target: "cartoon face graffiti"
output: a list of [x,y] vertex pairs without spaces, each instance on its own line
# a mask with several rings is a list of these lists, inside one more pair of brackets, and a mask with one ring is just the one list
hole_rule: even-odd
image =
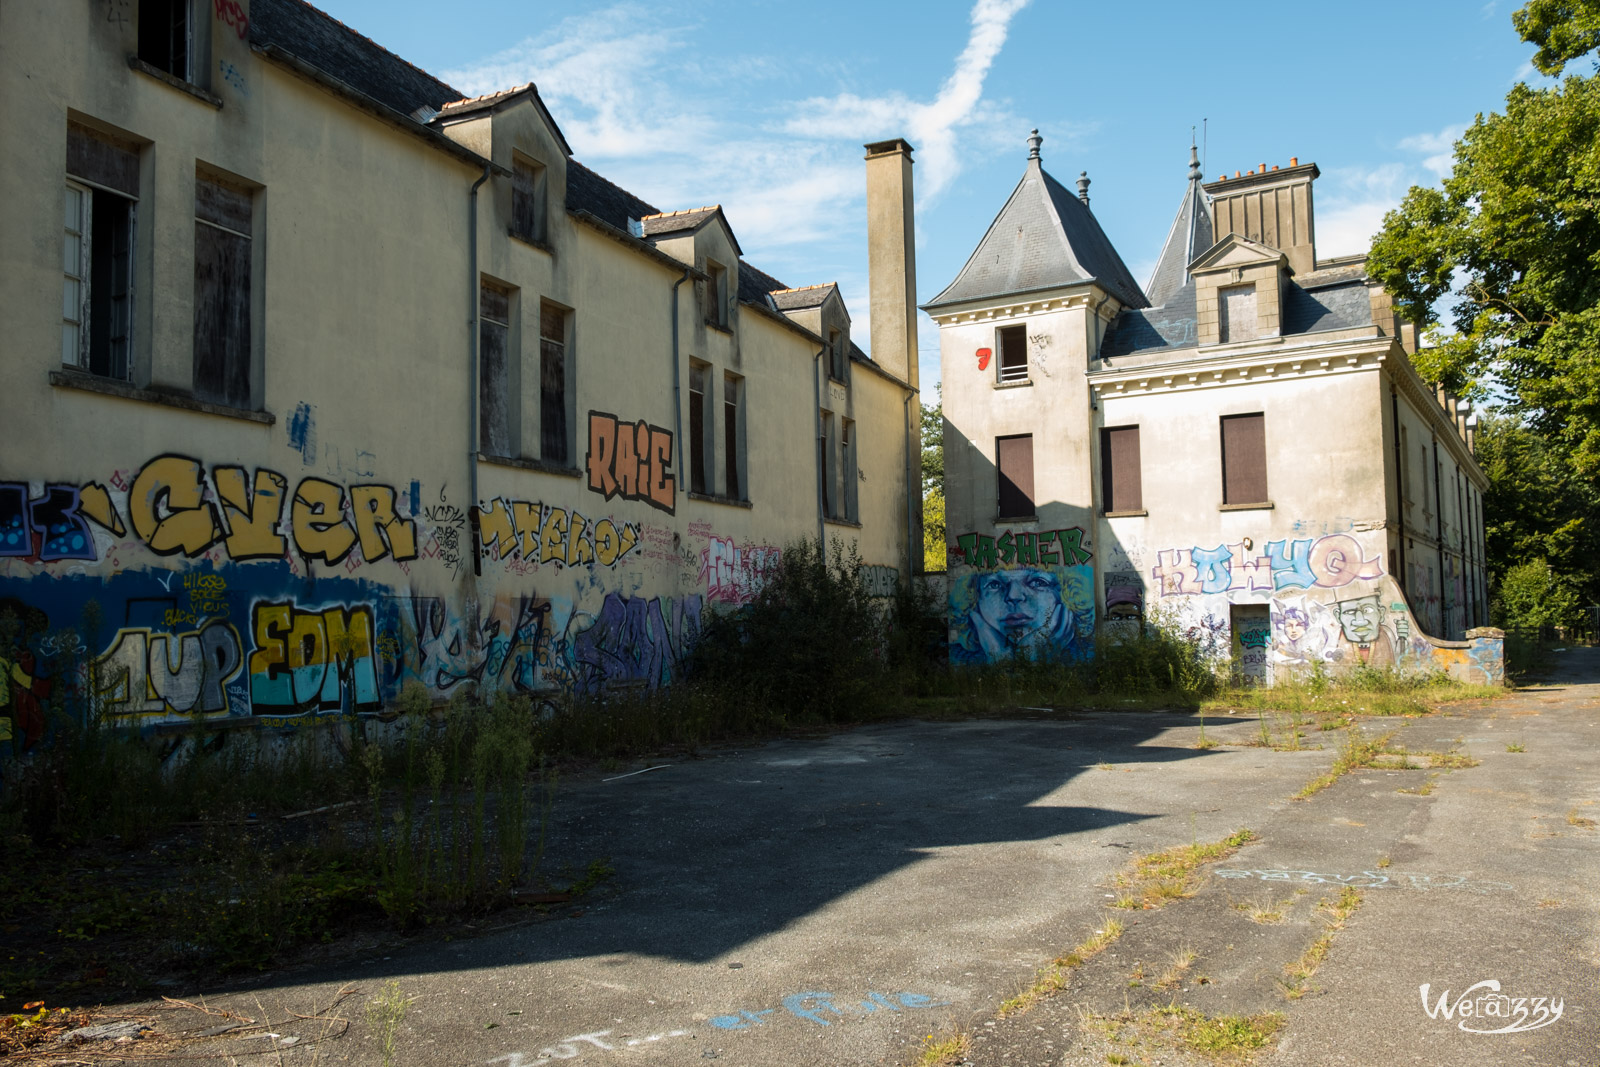
[[1094,618],[1089,569],[1085,567],[1059,568],[1023,568],[965,575],[951,587],[952,657],[956,662],[994,662],[1020,652],[1028,655],[1073,656],[1082,652],[1093,632]]
[[1281,615],[1281,629],[1288,642],[1297,646],[1306,634],[1308,622],[1304,611],[1298,608],[1289,608]]
[[1339,622],[1345,638],[1353,644],[1366,645],[1373,643],[1380,636],[1383,611],[1378,595],[1372,595],[1341,601],[1337,604]]

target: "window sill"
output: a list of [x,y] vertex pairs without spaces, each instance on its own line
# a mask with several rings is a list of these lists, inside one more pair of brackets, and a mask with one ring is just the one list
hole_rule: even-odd
[[992,384],[993,389],[1007,389],[1027,387],[1031,387],[1034,383],[1031,378],[1015,381],[997,381]]
[[136,401],[156,404],[191,411],[271,425],[276,421],[275,414],[262,410],[249,410],[201,400],[181,392],[137,387],[125,382],[93,375],[73,369],[50,371],[50,382],[52,386],[79,390]]
[[1109,511],[1103,513],[1103,517],[1108,518],[1135,517],[1143,517],[1148,515],[1148,511],[1144,509]]
[[840,526],[856,529],[861,529],[862,525],[859,521],[855,521],[844,518],[825,517],[824,522],[829,525]]
[[203,88],[160,69],[134,55],[128,55],[128,67],[172,88],[193,97],[219,110],[223,107],[223,100],[219,97]]
[[480,462],[566,477],[578,478],[583,476],[583,471],[577,468],[533,458],[497,456],[479,452],[477,457]]
[[547,242],[524,235],[508,227],[507,235],[519,243],[539,251],[554,258],[556,252]]
[[690,499],[704,502],[749,509],[753,508],[753,504],[748,499],[738,499],[720,495],[691,491],[686,494]]
[[1005,524],[1019,524],[1036,523],[1040,520],[1036,514],[1034,515],[1009,517],[1007,516],[996,516],[993,521],[994,525]]
[[1236,504],[1229,504],[1225,503],[1219,505],[1219,511],[1269,510],[1274,509],[1274,504],[1269,501],[1264,502]]
[[732,337],[733,331],[730,325],[707,318],[703,321],[706,327],[713,330],[727,335]]

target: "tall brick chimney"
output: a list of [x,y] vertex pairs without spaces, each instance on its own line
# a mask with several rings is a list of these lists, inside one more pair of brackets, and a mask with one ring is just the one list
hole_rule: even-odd
[[919,388],[913,205],[912,146],[901,138],[866,145],[871,357],[877,364],[915,388]]
[[1230,232],[1284,252],[1294,273],[1303,274],[1315,270],[1314,218],[1312,184],[1320,173],[1315,163],[1300,165],[1292,158],[1291,165],[1283,169],[1262,167],[1234,178],[1224,178],[1202,187],[1212,199],[1214,240],[1220,240]]

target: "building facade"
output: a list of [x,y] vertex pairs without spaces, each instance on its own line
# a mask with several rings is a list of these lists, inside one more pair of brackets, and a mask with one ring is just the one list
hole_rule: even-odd
[[[472,100],[299,0],[98,0],[0,6],[0,89],[13,106],[0,121],[0,314],[8,339],[0,364],[8,435],[0,470],[0,642],[14,743],[37,742],[45,706],[98,670],[100,706],[119,723],[241,723],[377,710],[411,679],[444,698],[463,685],[536,696],[671,682],[705,612],[747,602],[788,542],[818,535],[854,540],[884,589],[917,565],[916,368],[909,298],[874,305],[875,360],[851,340],[850,317],[834,285],[790,288],[748,263],[721,208],[662,211],[581,165],[532,84]],[[910,147],[897,142],[871,149],[866,165],[876,261],[910,244]],[[873,279],[887,291],[909,292],[905,278]]]
[[1173,625],[1255,682],[1358,665],[1447,672],[1480,681],[1501,679],[1501,641],[1487,624],[1482,496],[1487,481],[1471,453],[1475,419],[1458,400],[1423,383],[1409,361],[1418,339],[1356,257],[1319,261],[1314,245],[1313,164],[1272,167],[1204,184],[1194,152],[1180,207],[1151,278],[1141,289],[1090,211],[1087,174],[1072,193],[1043,170],[1037,130],[1024,175],[960,275],[925,308],[940,326],[944,395],[951,655],[957,662],[984,662],[1021,652],[1069,657],[1092,654],[1094,634],[1137,619]]

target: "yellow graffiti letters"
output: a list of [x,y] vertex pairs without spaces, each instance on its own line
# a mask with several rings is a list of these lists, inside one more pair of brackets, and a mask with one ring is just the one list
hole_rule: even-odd
[[122,521],[111,501],[108,491],[104,486],[97,483],[89,483],[80,488],[79,503],[79,512],[120,538],[126,531]]
[[349,489],[356,530],[361,546],[363,559],[370,564],[392,553],[397,561],[413,560],[417,556],[415,533],[412,524],[399,518],[395,509],[396,493],[392,487],[380,485],[355,485]]
[[344,492],[339,485],[318,478],[306,478],[299,483],[292,506],[291,514],[295,543],[301,554],[310,559],[319,559],[328,564],[338,563],[347,555],[356,542],[356,534],[343,515]]
[[578,512],[573,512],[570,521],[566,562],[570,567],[591,563],[594,559],[593,544],[585,536],[588,520]]
[[568,531],[567,515],[563,509],[551,508],[542,525],[540,563],[556,562],[565,563],[566,557],[565,545]]
[[282,558],[286,551],[286,540],[277,530],[287,486],[286,478],[274,471],[263,469],[256,471],[253,494],[248,487],[246,469],[238,466],[221,466],[213,468],[212,476],[229,530],[225,545],[231,558],[235,561]]
[[214,510],[204,499],[203,468],[198,461],[183,456],[163,455],[147,463],[135,478],[128,495],[128,509],[135,533],[157,555],[170,555],[180,552],[194,557],[216,542],[219,530]]

